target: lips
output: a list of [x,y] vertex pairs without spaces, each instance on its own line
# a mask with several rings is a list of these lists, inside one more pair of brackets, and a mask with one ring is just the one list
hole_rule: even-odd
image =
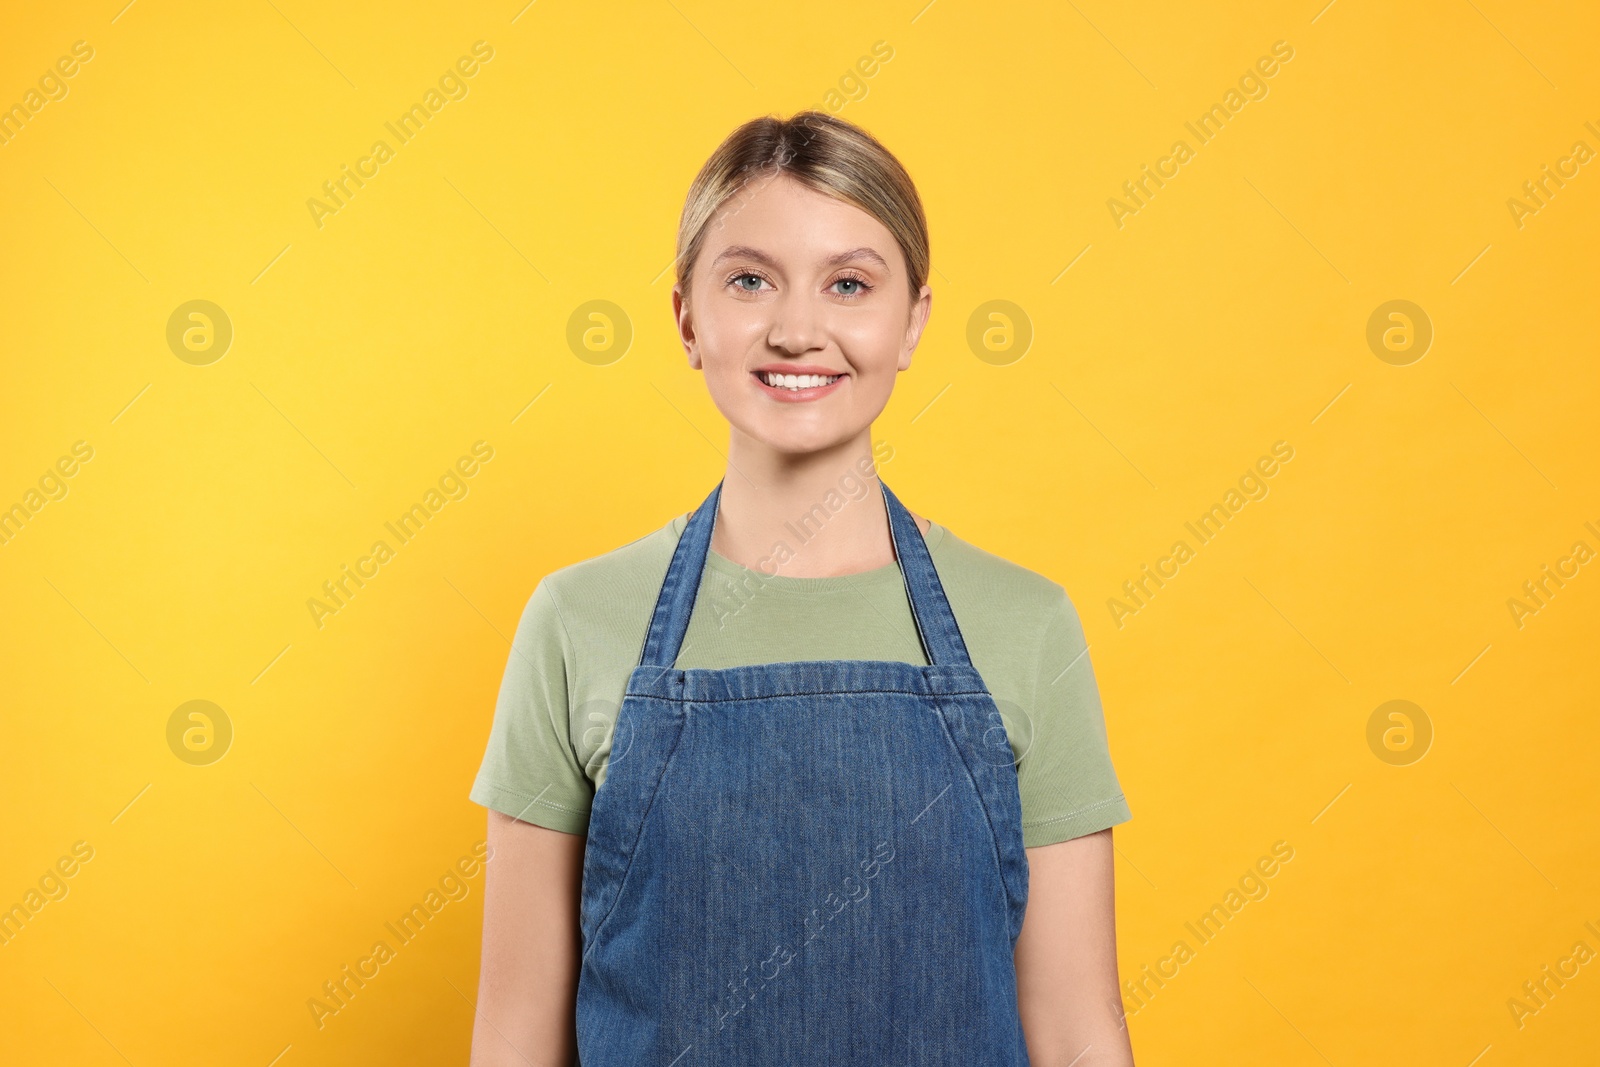
[[[760,369],[751,372],[751,378],[762,392],[781,402],[804,402],[818,399],[838,389],[848,375],[822,367],[800,366],[786,366]],[[768,384],[768,377],[779,384]]]

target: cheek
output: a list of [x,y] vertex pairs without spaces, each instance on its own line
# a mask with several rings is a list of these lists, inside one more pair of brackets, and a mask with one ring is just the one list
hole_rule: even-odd
[[703,359],[710,365],[730,362],[741,363],[752,347],[761,345],[769,330],[769,324],[764,314],[756,308],[729,303],[714,306],[698,316],[698,326]]
[[765,335],[759,331],[724,328],[704,337],[701,349],[702,371],[708,383],[714,388],[730,389],[743,385],[753,353],[758,354],[766,350],[760,339]]
[[866,316],[844,319],[834,332],[846,357],[859,376],[867,376],[896,373],[899,354],[904,340],[904,331],[892,315]]

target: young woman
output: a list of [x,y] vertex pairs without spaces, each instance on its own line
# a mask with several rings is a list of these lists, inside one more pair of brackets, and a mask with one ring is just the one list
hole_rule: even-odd
[[700,1065],[918,1064],[1053,1067],[1132,1064],[1115,960],[1111,826],[1131,818],[1108,755],[1103,718],[1079,620],[1062,587],[910,512],[878,477],[871,431],[930,316],[929,241],[919,196],[899,161],[861,129],[819,112],[749,121],[719,146],[692,184],[680,224],[674,307],[681,342],[730,426],[726,473],[702,504],[641,539],[548,575],[534,589],[515,636],[484,761],[470,797],[490,809],[482,974],[472,1064],[685,1067]]

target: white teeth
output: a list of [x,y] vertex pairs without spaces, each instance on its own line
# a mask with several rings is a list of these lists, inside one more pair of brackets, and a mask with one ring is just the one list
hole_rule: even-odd
[[841,375],[826,376],[822,375],[786,375],[763,371],[760,376],[764,383],[772,387],[794,390],[824,386],[836,381]]

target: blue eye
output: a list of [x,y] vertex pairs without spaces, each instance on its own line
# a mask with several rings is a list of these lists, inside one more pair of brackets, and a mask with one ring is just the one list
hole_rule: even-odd
[[[749,292],[754,292],[759,291],[759,287],[762,280],[759,276],[751,273],[743,273],[734,277],[732,281],[744,291]],[[748,288],[739,283],[744,279],[753,279],[756,283],[756,288]]]
[[855,286],[854,290],[839,292],[841,296],[853,299],[861,296],[872,288],[865,280],[851,276],[836,279],[835,286]]

